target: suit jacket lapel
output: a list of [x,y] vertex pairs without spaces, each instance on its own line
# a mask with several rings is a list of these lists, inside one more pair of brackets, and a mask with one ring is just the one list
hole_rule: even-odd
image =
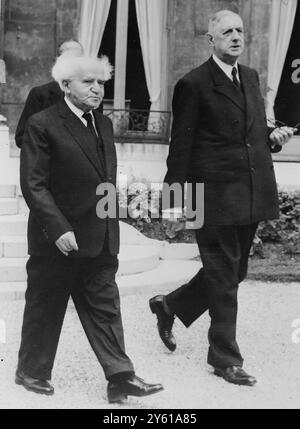
[[249,72],[243,66],[239,66],[239,72],[244,91],[246,103],[246,109],[247,113],[246,118],[246,132],[250,129],[254,119],[254,114],[256,110],[257,98],[256,96],[257,92],[257,84],[252,82]]
[[110,177],[111,173],[112,163],[114,153],[112,149],[113,149],[113,138],[111,130],[104,118],[102,114],[100,114],[97,110],[93,112],[98,132],[101,134],[102,140],[103,142],[104,160],[106,171],[107,177]]
[[238,107],[242,110],[245,110],[244,102],[243,101],[243,97],[239,89],[234,87],[234,85],[225,73],[220,68],[211,57],[208,63],[213,79],[214,83],[214,90],[219,93],[225,96],[229,99]]
[[72,136],[74,140],[80,147],[85,156],[86,156],[97,171],[102,180],[105,180],[105,174],[98,158],[93,152],[89,143],[89,134],[80,120],[68,107],[64,102],[59,104],[60,115],[64,118],[64,124],[68,131]]

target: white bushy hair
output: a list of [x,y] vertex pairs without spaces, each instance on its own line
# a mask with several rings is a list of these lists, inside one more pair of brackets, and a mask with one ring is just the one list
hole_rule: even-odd
[[63,91],[63,81],[69,81],[85,73],[92,73],[99,77],[100,80],[107,81],[112,77],[113,70],[113,66],[111,65],[107,56],[101,56],[100,58],[84,56],[68,56],[62,55],[58,57],[52,69],[52,75],[53,79],[57,82]]

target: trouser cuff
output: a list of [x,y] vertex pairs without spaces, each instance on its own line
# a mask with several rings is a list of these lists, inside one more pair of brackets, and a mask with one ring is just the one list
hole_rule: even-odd
[[[105,376],[108,381],[111,381],[111,378],[115,376],[118,377],[118,374],[124,374],[122,377],[129,373],[129,378],[130,376],[135,374],[135,372],[132,364],[128,363],[130,364],[116,365],[111,365],[107,367],[103,368]],[[128,377],[128,376],[126,377],[127,379]]]

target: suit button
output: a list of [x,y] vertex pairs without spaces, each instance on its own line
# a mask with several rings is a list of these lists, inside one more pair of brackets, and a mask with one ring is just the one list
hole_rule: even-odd
[[251,172],[254,173],[255,171],[255,170],[252,166],[251,168]]
[[246,146],[247,148],[251,148],[251,144],[247,143]]

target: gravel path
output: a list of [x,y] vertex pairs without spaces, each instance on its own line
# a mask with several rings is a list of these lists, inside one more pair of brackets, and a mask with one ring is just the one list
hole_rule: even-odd
[[[300,344],[292,343],[292,321],[300,318],[300,285],[295,283],[286,284],[254,282],[248,280],[240,288],[238,335],[240,347],[245,358],[245,369],[257,377],[258,383],[254,388],[234,386],[213,375],[210,367],[206,364],[208,315],[197,321],[187,330],[176,320],[174,331],[179,345],[174,353],[168,352],[160,342],[156,329],[155,319],[148,309],[148,299],[154,294],[161,291],[148,290],[139,294],[122,297],[122,305],[127,351],[135,364],[137,374],[150,382],[162,382],[165,388],[164,392],[145,398],[130,398],[125,406],[115,406],[115,408],[149,409],[166,408],[176,409],[231,408],[300,408]],[[28,392],[13,383],[15,370],[24,302],[20,301],[0,302],[0,319],[5,320],[7,332],[6,344],[0,344],[0,391],[0,408],[69,409],[98,409],[113,408],[106,402],[106,381],[85,337],[72,304],[68,309],[59,346],[52,380],[56,390],[54,397],[46,397]]]

